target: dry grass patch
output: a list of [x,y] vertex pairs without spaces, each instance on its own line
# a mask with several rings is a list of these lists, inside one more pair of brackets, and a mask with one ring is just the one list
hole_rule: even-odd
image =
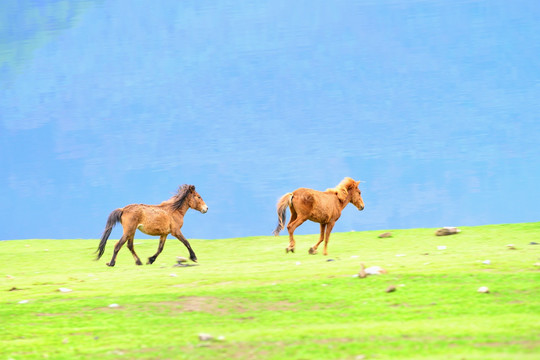
[[248,302],[243,299],[228,298],[208,296],[184,296],[175,301],[170,301],[156,302],[148,304],[155,309],[159,309],[163,311],[168,311],[174,313],[197,312],[207,313],[213,315],[243,314],[244,313],[254,311],[293,311],[298,304],[286,301],[270,302]]

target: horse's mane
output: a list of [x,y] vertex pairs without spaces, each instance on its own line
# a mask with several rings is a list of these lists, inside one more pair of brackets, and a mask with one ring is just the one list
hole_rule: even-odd
[[341,201],[345,201],[348,195],[348,190],[351,188],[356,186],[356,181],[349,177],[345,177],[336,187],[327,189],[326,192],[333,192],[337,195],[339,200]]
[[184,184],[178,188],[177,193],[168,201],[171,201],[171,207],[173,211],[179,210],[184,204],[185,201],[187,197],[191,192],[195,190],[195,186],[194,185],[190,185]]

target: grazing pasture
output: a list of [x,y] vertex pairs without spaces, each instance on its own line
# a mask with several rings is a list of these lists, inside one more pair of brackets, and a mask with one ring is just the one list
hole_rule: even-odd
[[[288,238],[268,236],[215,240],[189,240],[197,248],[199,264],[175,268],[176,256],[187,256],[187,250],[180,242],[169,241],[154,265],[135,266],[129,251],[119,252],[117,266],[112,268],[93,260],[98,240],[21,240],[0,242],[1,263],[0,268],[0,359],[387,359],[540,359],[540,243],[540,223],[460,227],[460,234],[438,237],[433,229],[387,230],[332,234],[332,256],[308,255],[307,251],[285,254],[283,243]],[[139,253],[145,256],[154,254],[158,240],[134,240]],[[356,278],[362,263],[366,266],[382,266],[388,274]],[[297,245],[307,250],[318,235],[296,236]],[[383,231],[391,231],[391,237],[378,238]],[[482,285],[490,289],[486,294],[477,291]],[[106,256],[112,255],[113,247],[106,249]],[[385,292],[393,285],[396,291]]]

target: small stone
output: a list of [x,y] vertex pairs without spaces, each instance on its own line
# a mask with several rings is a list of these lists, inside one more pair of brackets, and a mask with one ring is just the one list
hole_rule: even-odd
[[60,292],[65,293],[72,292],[73,290],[68,288],[64,288],[62,287],[57,290]]
[[388,238],[392,237],[392,233],[390,232],[386,232],[382,233],[377,237],[382,238]]
[[114,303],[112,304],[111,304],[107,307],[112,308],[118,308],[119,306],[119,304]]
[[490,265],[491,263],[491,261],[489,260],[485,260],[481,262],[486,265]]
[[177,277],[177,274],[173,273],[171,273],[170,276],[173,277]]
[[462,231],[455,227],[445,227],[437,230],[436,231],[435,235],[440,236],[444,236],[456,234]]
[[395,292],[397,289],[395,285],[391,285],[384,291],[388,293],[392,292]]
[[516,248],[514,244],[509,244],[507,245],[506,245],[509,251],[510,250],[516,250]]
[[17,303],[19,304],[25,304],[29,302],[29,300],[22,300]]
[[437,246],[437,249],[440,250],[446,250],[447,248],[448,247],[444,245],[441,245]]
[[480,293],[488,293],[490,292],[488,287],[484,286],[480,287],[477,291]]
[[212,341],[214,339],[212,335],[204,333],[200,333],[198,336],[200,341]]

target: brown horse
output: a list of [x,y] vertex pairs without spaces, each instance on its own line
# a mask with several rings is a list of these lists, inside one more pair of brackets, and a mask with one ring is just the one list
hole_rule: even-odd
[[289,206],[291,213],[291,218],[287,226],[289,237],[289,244],[285,252],[294,252],[295,248],[295,241],[293,236],[294,230],[307,220],[320,223],[320,237],[318,242],[314,246],[309,249],[309,254],[316,254],[318,246],[325,240],[323,255],[328,255],[327,248],[330,234],[336,222],[340,217],[343,210],[349,202],[353,203],[360,211],[364,209],[364,203],[358,186],[361,181],[356,181],[351,178],[346,177],[334,188],[322,192],[306,188],[300,188],[290,193],[283,195],[279,200],[277,204],[278,224],[273,233],[277,236],[284,227],[286,219],[286,210]]
[[134,258],[137,265],[142,265],[141,261],[134,250],[133,242],[135,233],[137,229],[148,235],[160,236],[160,242],[156,254],[148,258],[147,264],[152,264],[163,249],[168,234],[171,234],[177,238],[185,245],[189,252],[191,261],[196,262],[197,258],[189,243],[180,230],[183,225],[183,218],[189,208],[197,210],[204,214],[208,211],[208,207],[200,196],[195,190],[195,186],[191,185],[182,185],[174,196],[158,205],[133,204],[114,210],[109,216],[97,251],[98,253],[96,260],[100,259],[104,252],[106,243],[114,225],[119,221],[123,227],[123,234],[119,241],[116,243],[111,261],[107,265],[111,267],[115,265],[115,260],[120,249],[126,243]]

